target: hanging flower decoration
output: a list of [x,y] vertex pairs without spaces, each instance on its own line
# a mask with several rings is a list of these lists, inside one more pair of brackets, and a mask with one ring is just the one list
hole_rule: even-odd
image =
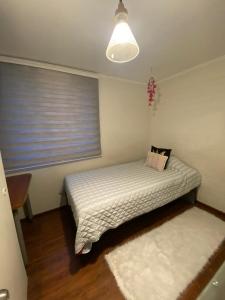
[[157,86],[155,78],[152,76],[151,76],[148,82],[147,91],[148,95],[148,99],[149,105],[150,106],[152,105],[155,99],[157,88]]

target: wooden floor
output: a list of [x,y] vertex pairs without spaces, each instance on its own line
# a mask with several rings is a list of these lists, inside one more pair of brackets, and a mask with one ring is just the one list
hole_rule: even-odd
[[[163,207],[123,225],[116,229],[108,232],[104,234],[98,243],[94,244],[93,249],[90,254],[79,256],[74,255],[75,226],[72,215],[68,207],[61,208],[35,217],[32,223],[25,220],[22,223],[29,260],[29,265],[27,271],[29,280],[28,299],[33,300],[49,299],[60,300],[65,299],[70,300],[95,300],[120,300],[124,299],[118,288],[114,279],[104,259],[104,254],[120,244],[156,227],[187,209],[193,205],[181,200],[177,200]],[[180,299],[194,300],[225,259],[225,243],[223,243],[206,268],[202,272],[185,291]],[[224,216],[216,213],[212,209],[211,212],[224,219]],[[206,209],[203,205],[198,204],[201,208]]]

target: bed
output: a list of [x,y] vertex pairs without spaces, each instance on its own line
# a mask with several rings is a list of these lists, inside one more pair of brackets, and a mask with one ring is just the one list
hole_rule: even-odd
[[162,172],[159,172],[145,165],[144,160],[141,160],[123,164],[72,174],[65,177],[65,189],[67,196],[68,202],[71,207],[77,227],[75,246],[75,254],[84,254],[90,251],[94,242],[98,241],[103,233],[108,230],[117,227],[123,223],[145,213],[149,212],[170,202],[186,194],[200,185],[201,177],[197,170],[188,166],[177,158],[172,156],[169,161],[167,169]]

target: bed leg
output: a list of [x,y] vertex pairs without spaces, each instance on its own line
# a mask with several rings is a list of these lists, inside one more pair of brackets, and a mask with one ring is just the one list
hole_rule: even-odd
[[67,206],[68,204],[68,200],[67,195],[65,191],[62,191],[61,193],[60,206]]
[[195,203],[197,200],[197,188],[196,188],[192,190],[188,193],[189,194],[184,195],[184,199],[189,202],[193,204],[195,204]]

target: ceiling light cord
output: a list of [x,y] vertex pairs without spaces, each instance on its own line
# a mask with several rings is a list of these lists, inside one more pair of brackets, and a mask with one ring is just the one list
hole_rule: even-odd
[[122,13],[128,14],[128,12],[124,5],[123,1],[121,0],[119,0],[119,2],[117,10],[116,9],[115,15],[119,15],[117,14]]

